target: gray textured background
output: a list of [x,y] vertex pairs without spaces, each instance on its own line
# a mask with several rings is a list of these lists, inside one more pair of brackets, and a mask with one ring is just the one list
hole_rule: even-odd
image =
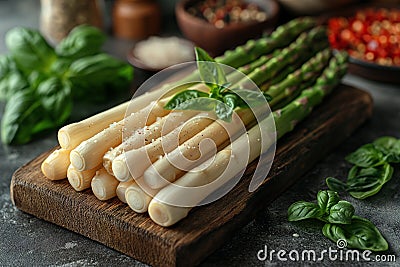
[[[277,260],[261,262],[257,258],[257,252],[266,246],[270,249],[298,250],[311,249],[319,252],[330,247],[336,248],[335,244],[326,239],[321,232],[321,226],[306,222],[302,223],[287,223],[286,213],[288,206],[295,201],[300,200],[313,201],[318,190],[326,188],[324,178],[328,176],[344,177],[349,169],[349,165],[343,159],[345,155],[363,144],[383,135],[392,135],[400,138],[400,86],[382,84],[348,75],[345,79],[345,83],[364,89],[372,94],[375,102],[373,117],[350,138],[317,165],[297,183],[261,213],[258,217],[241,230],[222,247],[204,261],[202,265],[207,266],[278,266],[283,264]],[[24,146],[12,147],[1,146],[0,156],[0,266],[9,266],[143,266],[143,264],[91,240],[17,210],[10,202],[9,186],[12,173],[19,167],[33,158],[56,145],[56,134],[52,133],[44,138]],[[347,197],[343,197],[356,205],[356,214],[370,219],[379,228],[390,244],[390,250],[382,254],[397,254],[397,263],[381,263],[380,266],[400,266],[400,170],[397,166],[392,179],[378,195],[361,202]],[[6,31],[16,25],[38,27],[40,6],[38,1],[4,1],[0,2],[0,54],[5,53],[4,35]],[[130,46],[130,42],[111,39],[107,45],[107,49],[122,58]],[[324,260],[323,265],[348,266],[349,262]],[[352,263],[362,266],[368,265],[375,266],[378,263]],[[297,266],[298,262],[286,262],[284,265]],[[4,105],[0,103],[0,118],[2,115]],[[137,78],[144,78],[140,72],[136,72]],[[307,266],[314,262],[305,262]]]

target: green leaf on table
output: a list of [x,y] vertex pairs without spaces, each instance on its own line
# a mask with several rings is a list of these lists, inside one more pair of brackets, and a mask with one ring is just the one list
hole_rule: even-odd
[[357,166],[362,167],[372,167],[380,165],[384,163],[385,162],[383,153],[377,149],[375,147],[373,144],[366,144],[361,147],[354,152],[348,155],[345,159],[349,162]]
[[15,62],[10,56],[0,55],[0,100],[8,100],[12,94],[16,93],[15,92],[24,90],[29,87],[28,82],[23,74],[19,71]]
[[55,126],[52,120],[47,115],[41,104],[37,99],[33,91],[31,89],[17,92],[11,96],[6,105],[5,108],[1,123],[1,139],[4,144],[21,144],[29,142],[35,134],[48,129],[54,128]]
[[8,49],[11,53],[12,57],[15,61],[19,69],[28,74],[33,70],[39,70],[43,72],[48,72],[52,63],[56,60],[56,55],[53,48],[49,45],[39,31],[27,28],[20,27],[16,27],[7,32],[6,37],[6,44]]
[[319,205],[320,209],[326,213],[329,213],[330,208],[339,202],[340,200],[338,193],[330,190],[322,190],[318,192],[317,197],[318,207]]
[[42,104],[43,107],[54,121],[56,125],[60,125],[64,123],[69,117],[71,113],[72,107],[72,98],[70,85],[62,82],[59,78],[55,77],[51,77],[41,83],[40,84],[37,89],[38,98]]
[[390,164],[386,163],[376,167],[362,168],[355,166],[350,170],[347,182],[348,187],[347,191],[355,198],[360,199],[364,199],[371,196],[376,194],[380,191],[384,184],[388,182],[391,178],[393,174],[393,168]]
[[66,57],[69,59],[77,59],[88,56],[96,54],[101,52],[101,48],[106,40],[106,36],[102,31],[95,27],[87,25],[79,25],[72,30],[56,47],[55,50],[58,56],[62,57]]
[[400,139],[397,139],[393,137],[392,137],[387,136],[376,139],[372,144],[376,147],[375,148],[382,152],[385,156],[385,160],[389,163],[400,163]]
[[288,220],[291,221],[298,221],[308,219],[320,219],[324,214],[325,213],[317,204],[309,202],[303,201],[299,201],[294,203],[288,208]]
[[323,228],[322,231],[325,236],[334,242],[336,242],[341,239],[346,240],[347,244],[347,248],[352,248],[365,250],[378,251],[384,251],[388,250],[388,243],[376,227],[368,220],[357,216],[353,216],[351,224],[342,224],[326,223]]
[[337,204],[333,205],[329,210],[329,216],[327,217],[327,221],[331,223],[342,224],[349,224],[352,222],[352,218],[354,214],[355,210],[352,204],[347,201],[340,200]]
[[81,98],[82,100],[89,96],[94,100],[93,97],[96,97],[100,99],[104,99],[108,93],[115,95],[118,90],[126,90],[130,83],[133,76],[133,68],[127,63],[103,53],[92,56],[83,57],[74,61],[70,66],[64,77],[69,80],[74,88],[78,88],[81,90],[74,90],[73,93],[74,98]]
[[329,189],[333,191],[340,192],[347,191],[348,186],[347,185],[346,183],[336,178],[332,177],[328,177],[327,179],[326,177],[326,183]]

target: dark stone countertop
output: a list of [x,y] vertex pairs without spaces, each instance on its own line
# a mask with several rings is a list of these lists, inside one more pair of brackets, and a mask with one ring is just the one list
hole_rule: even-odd
[[[258,261],[257,252],[267,246],[268,250],[314,250],[318,253],[325,249],[335,249],[336,245],[324,237],[320,231],[321,226],[308,223],[287,223],[286,213],[288,206],[295,201],[300,200],[313,201],[318,190],[326,188],[323,180],[328,176],[344,177],[350,167],[344,160],[344,156],[361,145],[384,135],[391,135],[400,138],[400,86],[383,84],[348,75],[344,82],[370,92],[374,99],[374,116],[332,153],[318,164],[283,195],[277,199],[254,220],[242,229],[230,240],[202,263],[203,266],[262,266],[267,265],[278,266],[283,264],[275,258],[271,261]],[[10,201],[9,187],[12,174],[16,169],[33,158],[56,145],[56,135],[54,132],[43,138],[23,146],[2,146],[0,152],[0,266],[144,266],[144,264],[94,241],[17,210]],[[381,263],[382,266],[398,266],[400,261],[400,170],[397,166],[392,179],[378,195],[363,201],[358,201],[345,196],[343,198],[355,204],[357,214],[370,219],[381,231],[390,245],[390,250],[381,255],[396,254],[397,263]],[[0,1],[0,54],[5,53],[4,34],[7,30],[17,25],[38,27],[39,1],[9,1]],[[110,50],[118,49],[119,55],[123,55],[130,43],[111,39],[108,45]],[[326,256],[323,265],[348,266],[349,262],[336,260],[331,262]],[[285,265],[296,266],[301,263],[288,261]],[[351,263],[361,266],[368,265],[364,262],[360,263],[353,261]],[[0,118],[5,105],[0,104]],[[310,265],[314,262],[306,261],[301,264]],[[376,266],[376,262],[369,265]]]

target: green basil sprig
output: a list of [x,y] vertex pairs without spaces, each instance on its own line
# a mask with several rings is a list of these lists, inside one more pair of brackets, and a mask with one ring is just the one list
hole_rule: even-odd
[[347,201],[340,200],[339,196],[336,192],[328,190],[323,191],[319,191],[317,195],[317,204],[310,202],[301,201],[293,203],[288,210],[288,221],[297,221],[311,218],[320,220],[324,222],[336,223],[343,224],[350,224],[355,211],[354,207]]
[[308,219],[317,219],[326,223],[325,224],[322,230],[323,234],[331,240],[336,242],[340,239],[347,240],[347,248],[366,249],[373,251],[384,251],[388,249],[388,244],[377,228],[368,220],[354,215],[355,210],[352,204],[347,201],[341,200],[336,192],[329,190],[324,190],[317,193],[317,204],[311,202],[299,201],[292,204],[288,209],[288,221],[298,221]]
[[229,122],[231,121],[233,112],[236,108],[249,108],[249,104],[254,107],[271,100],[270,96],[266,94],[246,89],[230,89],[231,84],[227,82],[226,75],[220,65],[202,49],[198,47],[195,48],[196,55],[196,59],[201,79],[207,86],[210,89],[208,93],[196,90],[185,90],[174,95],[170,101],[164,106],[165,109],[174,110],[189,110],[214,111],[219,119]]
[[354,165],[350,170],[348,174],[347,181],[345,182],[333,177],[328,177],[326,180],[328,187],[332,190],[340,192],[346,191],[355,198],[362,199],[372,196],[378,193],[384,185],[390,180],[393,175],[393,168],[390,163],[400,163],[400,140],[393,137],[381,137],[372,143],[364,145],[346,157],[346,160]]
[[114,96],[119,92],[123,92],[128,88],[133,77],[133,68],[128,64],[101,52],[101,47],[107,37],[99,29],[85,25],[76,28],[54,48],[49,45],[39,31],[33,29],[18,27],[9,31],[6,36],[6,42],[10,55],[0,55],[0,100],[7,101],[1,123],[1,141],[6,144],[22,144],[31,140],[37,135],[48,130],[62,126],[71,115],[73,100],[90,102],[102,100],[107,100],[108,96]]

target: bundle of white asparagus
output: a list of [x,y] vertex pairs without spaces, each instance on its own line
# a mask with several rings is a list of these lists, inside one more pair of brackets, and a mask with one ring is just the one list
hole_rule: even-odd
[[[247,165],[275,144],[275,133],[279,137],[292,130],[295,124],[308,115],[313,107],[321,102],[324,96],[336,86],[346,71],[346,56],[340,53],[334,56],[321,43],[321,28],[315,28],[306,33],[300,33],[314,26],[315,22],[306,20],[301,28],[298,21],[281,26],[290,31],[283,31],[281,27],[270,38],[257,40],[246,45],[249,53],[241,56],[257,59],[242,68],[244,70],[253,69],[249,74],[259,86],[266,85],[266,92],[278,100],[271,105],[275,112],[266,115],[263,120],[255,124],[255,114],[249,109],[236,109],[231,123],[216,119],[213,113],[188,110],[169,110],[164,108],[166,103],[171,99],[171,92],[166,96],[165,86],[130,101],[79,122],[65,126],[59,130],[58,139],[61,148],[54,151],[42,164],[42,172],[48,179],[57,180],[67,178],[72,187],[78,192],[90,188],[95,196],[100,200],[107,200],[116,197],[136,212],[143,213],[148,212],[151,219],[159,225],[169,226],[186,217],[189,211],[225,185],[230,184]],[[237,48],[218,60],[223,63],[232,61],[242,50]],[[203,91],[207,89],[202,83],[178,90],[196,89]],[[270,40],[288,39],[292,43],[281,44],[281,48]],[[241,75],[229,74],[233,82],[239,80],[239,84],[243,84],[243,79],[237,79]],[[285,70],[295,65],[295,69],[285,75]],[[266,48],[260,50],[259,44],[265,44]],[[266,78],[259,79],[263,73]],[[129,105],[129,114],[125,113]],[[274,110],[281,105],[281,109]],[[246,64],[246,60],[240,59]]]

